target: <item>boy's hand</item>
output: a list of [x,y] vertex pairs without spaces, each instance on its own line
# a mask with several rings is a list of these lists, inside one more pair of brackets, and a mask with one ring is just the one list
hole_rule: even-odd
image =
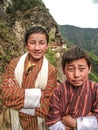
[[65,126],[66,130],[72,130],[74,129],[70,127],[66,127]]
[[93,114],[94,113],[90,112],[86,115],[88,116],[92,116]]
[[[71,128],[76,128],[77,124],[77,123],[76,119],[73,118],[69,115],[65,116],[62,118],[62,120],[64,125]],[[70,130],[70,129],[69,128],[69,130]]]

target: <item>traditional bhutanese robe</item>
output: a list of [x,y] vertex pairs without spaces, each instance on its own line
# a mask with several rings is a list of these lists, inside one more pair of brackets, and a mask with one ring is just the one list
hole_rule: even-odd
[[58,86],[55,90],[50,102],[50,107],[48,115],[46,122],[46,125],[47,123],[48,127],[53,126],[56,122],[61,121],[63,116],[70,115],[74,118],[82,117],[83,116],[87,116],[88,113],[91,112],[98,118],[98,83],[97,83],[90,81],[85,82],[83,86],[78,87],[74,87],[69,84],[71,83],[68,83],[68,80],[61,85]]
[[[36,65],[30,66],[29,68],[27,67],[29,62],[30,57],[28,53],[28,55],[25,61],[23,77],[22,82],[22,86],[19,88],[12,89],[8,87],[8,84],[9,78],[14,78],[14,72],[17,64],[19,60],[19,58],[15,59],[12,60],[8,66],[6,70],[6,72],[4,76],[2,87],[2,97],[5,105],[8,107],[18,110],[22,109],[24,106],[25,93],[25,89],[32,88],[34,88],[35,82],[38,74],[41,69],[42,64],[43,60],[43,58],[36,62]],[[44,91],[43,89],[42,92],[40,103],[40,107],[35,109],[35,116],[33,116],[19,112],[20,121],[22,128],[22,130],[38,130],[38,125],[37,116],[45,118],[48,112],[49,106],[49,101],[53,91],[56,86],[56,80],[57,72],[55,68],[50,64],[49,63],[48,70],[48,80],[47,85]]]

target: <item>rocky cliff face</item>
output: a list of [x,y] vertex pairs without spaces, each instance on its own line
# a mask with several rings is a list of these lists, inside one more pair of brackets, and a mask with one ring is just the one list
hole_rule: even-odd
[[[54,42],[58,44],[62,44],[62,39],[59,32],[57,23],[56,22],[53,18],[49,12],[49,10],[45,7],[44,3],[40,0],[16,0],[0,0],[0,84],[2,81],[2,74],[4,73],[6,64],[8,64],[11,58],[16,57],[24,52],[24,47],[23,43],[24,39],[24,35],[25,31],[33,25],[36,24],[40,24],[46,26],[50,36],[50,44]],[[2,100],[0,96],[0,130],[10,130],[10,125],[9,112],[2,104]],[[1,90],[0,92],[1,94]]]
[[58,25],[49,12],[49,11],[41,0],[37,0],[33,1],[34,0],[27,0],[29,1],[28,4],[26,0],[16,0],[18,1],[12,0],[3,0],[1,1],[0,2],[0,59],[2,63],[0,65],[0,72],[3,72],[4,70],[5,65],[7,64],[12,57],[17,57],[15,56],[19,55],[24,52],[23,42],[24,38],[24,35],[25,31],[33,25],[36,24],[40,24],[46,26],[50,36],[50,43],[54,42],[58,44],[62,44],[62,40],[58,29]]

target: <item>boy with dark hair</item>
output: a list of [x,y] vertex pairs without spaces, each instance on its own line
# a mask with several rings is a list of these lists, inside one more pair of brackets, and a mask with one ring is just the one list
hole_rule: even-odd
[[65,52],[62,58],[62,65],[63,71],[66,76],[66,81],[57,87],[54,92],[50,102],[50,107],[46,123],[49,128],[49,130],[98,130],[98,83],[95,82],[88,79],[88,76],[91,71],[92,66],[91,65],[90,58],[87,53],[80,48],[78,47],[72,47]]
[[50,105],[49,101],[53,91],[56,86],[57,72],[54,66],[49,63],[45,56],[45,52],[47,51],[48,47],[49,38],[47,30],[42,26],[34,26],[28,30],[27,31],[25,37],[25,44],[27,51],[25,54],[20,57],[13,59],[8,66],[5,73],[2,86],[2,96],[4,104],[5,105],[10,108],[11,116],[11,120],[12,130],[46,130],[45,122],[44,120],[48,113],[49,103]]

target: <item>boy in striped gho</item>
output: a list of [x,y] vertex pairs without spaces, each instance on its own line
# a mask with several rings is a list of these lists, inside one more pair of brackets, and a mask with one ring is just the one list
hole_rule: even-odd
[[46,123],[49,129],[50,130],[98,130],[98,83],[97,83],[93,81],[89,80],[88,76],[91,71],[92,66],[91,65],[90,58],[87,53],[80,48],[78,47],[72,47],[65,52],[62,58],[62,65],[63,71],[66,76],[66,81],[57,87],[54,92],[50,102],[51,105],[50,106],[49,113],[47,118]]
[[26,53],[21,56],[17,58],[12,59],[10,63],[7,67],[4,77],[2,85],[2,96],[4,104],[5,105],[10,108],[11,118],[11,122],[12,130],[45,130],[47,129],[45,123],[45,117],[47,116],[49,105],[49,101],[53,91],[56,86],[57,72],[54,66],[49,63],[45,56],[45,52],[47,51],[48,47],[49,38],[48,33],[45,27],[37,25],[32,27],[28,30],[27,31],[25,37],[25,44],[27,51]]

